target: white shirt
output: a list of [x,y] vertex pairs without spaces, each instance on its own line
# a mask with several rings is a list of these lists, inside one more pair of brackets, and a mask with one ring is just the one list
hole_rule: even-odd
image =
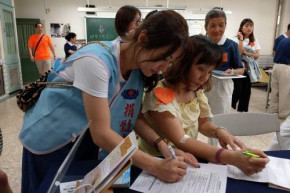
[[[249,38],[247,38],[243,40],[243,47],[252,48],[254,51],[262,49],[261,48],[261,47],[257,38],[255,38],[254,46],[249,45]],[[235,36],[232,40],[236,42],[238,44],[239,44],[239,40],[237,36]]]
[[[108,87],[110,75],[110,71],[108,69],[106,64],[97,56],[85,56],[76,60],[70,65],[66,67],[63,71],[59,72],[60,77],[68,81],[73,82],[73,86],[93,96],[103,98],[108,98]],[[116,58],[117,56],[118,66],[118,70],[120,67],[119,59],[120,53],[120,46],[119,42],[115,43],[114,50]],[[119,72],[119,83],[116,87],[117,91],[121,90],[120,89],[120,83],[125,81],[120,73],[120,69]]]

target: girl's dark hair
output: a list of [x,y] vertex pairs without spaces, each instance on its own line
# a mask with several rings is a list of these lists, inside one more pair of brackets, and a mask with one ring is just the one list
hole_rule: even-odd
[[118,35],[120,36],[124,36],[127,31],[128,33],[128,28],[131,22],[134,21],[135,17],[137,13],[141,16],[141,13],[139,9],[133,6],[127,5],[126,5],[122,7],[117,11],[115,18],[115,29]]
[[[216,44],[216,43],[205,36],[201,35],[195,35],[190,37],[190,45],[187,50],[183,58],[180,63],[174,64],[170,66],[167,70],[164,75],[165,80],[170,84],[175,85],[181,81],[185,84],[190,83],[190,72],[193,65],[205,64],[217,68],[222,64],[222,56],[223,52],[221,47]],[[211,78],[202,86],[201,85],[201,89],[205,89],[205,91],[209,91],[211,88]]]
[[[172,10],[163,10],[150,15],[142,24],[136,31],[133,38],[133,44],[135,43],[141,46],[141,49],[137,54],[137,60],[140,52],[143,49],[156,49],[164,47],[169,47],[164,53],[157,57],[152,59],[148,60],[149,62],[160,61],[166,58],[174,53],[179,48],[182,46],[185,50],[188,43],[188,26],[186,20],[178,13]],[[145,77],[145,85],[146,91],[152,90],[156,85],[158,81],[158,75],[154,74],[153,76],[149,77]],[[138,42],[139,35],[142,31],[146,31],[146,40],[142,41],[143,42]],[[147,62],[145,61],[136,61],[139,62]]]
[[65,37],[66,40],[69,41],[73,38],[77,37],[76,36],[76,34],[72,32],[69,32]]
[[[240,31],[243,35],[244,37],[244,33],[242,31],[243,26],[247,23],[252,24],[250,25],[254,26],[254,23],[251,19],[247,18],[243,20],[242,21],[239,28],[239,33]],[[251,43],[255,42],[254,32],[252,32],[249,36],[249,46],[251,42],[253,42]]]
[[210,19],[221,17],[224,17],[225,19],[225,24],[227,24],[227,19],[226,15],[224,11],[220,9],[214,9],[210,10],[206,15],[205,20],[205,27],[207,27]]

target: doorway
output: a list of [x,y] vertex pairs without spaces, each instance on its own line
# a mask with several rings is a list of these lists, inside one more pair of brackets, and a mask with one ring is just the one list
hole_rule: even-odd
[[28,84],[28,83],[36,81],[38,77],[38,71],[36,66],[35,63],[30,60],[29,52],[28,51],[28,40],[30,36],[31,35],[35,33],[35,26],[34,28],[35,23],[40,22],[40,19],[32,19],[16,18],[17,31],[18,37],[19,52],[21,63],[22,74],[23,84]]

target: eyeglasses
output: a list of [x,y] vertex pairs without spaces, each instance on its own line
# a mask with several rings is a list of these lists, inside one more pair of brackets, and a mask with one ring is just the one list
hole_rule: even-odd
[[134,21],[137,25],[140,25],[142,22],[141,18],[134,18],[133,22]]

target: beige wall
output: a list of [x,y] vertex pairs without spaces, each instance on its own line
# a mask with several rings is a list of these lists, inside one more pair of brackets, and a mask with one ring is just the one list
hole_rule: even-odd
[[[180,13],[188,19],[198,16],[204,18],[205,13],[212,8],[222,5],[225,11],[230,11],[233,13],[227,15],[228,19],[227,29],[225,34],[230,38],[236,35],[241,20],[245,18],[251,18],[255,24],[254,32],[262,47],[261,54],[271,56],[275,33],[275,27],[277,6],[278,0],[245,0],[241,1],[237,0],[225,0],[221,1],[215,0],[179,0],[177,1],[169,1],[169,7],[177,7],[186,6],[187,11],[181,11]],[[46,31],[49,35],[49,23],[71,23],[71,30],[76,33],[78,39],[85,39],[85,33],[84,12],[77,12],[77,7],[84,7],[87,1],[88,0],[15,0],[16,18],[40,18],[45,23]],[[109,0],[90,0],[89,3],[95,5],[100,8],[107,8],[110,6],[116,9],[123,5],[128,4],[136,6],[145,7],[146,5],[146,0],[111,0],[111,5]],[[282,20],[280,33],[284,32],[287,25],[290,21],[290,0],[284,0]],[[63,49],[64,39],[54,38],[53,41],[57,55],[62,57],[64,56]],[[165,7],[167,6],[167,0],[148,0],[148,6],[152,6],[161,5]],[[98,12],[96,17],[115,17],[115,12]],[[45,8],[50,8],[50,13],[46,14],[45,12]],[[201,10],[199,15],[194,14],[196,10]]]

